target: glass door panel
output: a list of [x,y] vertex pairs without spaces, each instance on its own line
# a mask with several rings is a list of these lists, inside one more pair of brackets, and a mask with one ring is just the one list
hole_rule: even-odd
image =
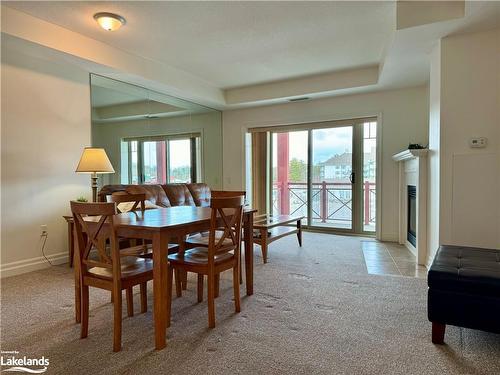
[[191,139],[177,139],[175,140],[169,140],[169,163],[168,174],[170,183],[190,183],[192,179],[192,153],[191,146],[192,144]]
[[307,180],[308,162],[308,131],[291,131],[293,132],[272,133],[272,169],[271,173],[272,187],[271,211],[272,215],[288,214],[308,216],[308,184]]
[[164,184],[166,181],[166,141],[142,141],[142,166],[143,184]]
[[312,140],[311,201],[311,225],[353,230],[353,185],[351,181],[353,170],[353,126],[338,127],[312,130]]
[[363,231],[368,232],[375,232],[376,218],[376,150],[377,122],[373,121],[363,123],[363,188]]

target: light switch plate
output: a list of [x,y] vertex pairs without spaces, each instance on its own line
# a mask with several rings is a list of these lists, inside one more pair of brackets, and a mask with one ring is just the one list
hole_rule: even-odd
[[469,140],[469,144],[471,148],[482,148],[486,147],[487,143],[487,138],[483,137],[474,137]]

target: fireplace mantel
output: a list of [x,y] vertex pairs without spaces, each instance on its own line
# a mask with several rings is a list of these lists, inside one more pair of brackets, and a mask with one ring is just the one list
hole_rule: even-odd
[[[418,265],[425,265],[427,258],[427,212],[426,208],[427,204],[427,149],[411,149],[394,154],[392,158],[398,163],[399,167],[399,243],[406,246],[411,252],[415,254]],[[416,246],[414,246],[407,240],[408,228],[407,224],[408,216],[408,185],[416,186]]]
[[414,158],[426,156],[428,152],[428,149],[408,149],[393,155],[392,158],[396,161],[403,161]]

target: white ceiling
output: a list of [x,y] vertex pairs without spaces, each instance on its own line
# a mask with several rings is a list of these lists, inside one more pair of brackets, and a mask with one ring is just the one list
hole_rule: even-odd
[[[89,2],[19,2],[6,2],[10,7],[64,27],[134,54],[168,64],[197,76],[220,88],[234,87],[371,65],[379,63],[385,46],[395,28],[395,4],[391,2],[231,2]],[[118,13],[126,18],[127,25],[115,33],[101,30],[92,18],[93,14],[104,11]]]
[[[198,2],[76,1],[51,2],[23,1],[3,2],[2,33],[22,38],[75,58],[75,63],[88,67],[89,71],[215,108],[221,109],[287,102],[290,98],[303,97],[316,98],[422,85],[429,81],[429,53],[439,39],[453,34],[477,31],[500,27],[500,1],[469,1],[458,3],[421,2],[417,13],[406,3],[391,1],[312,1],[282,2],[263,1],[227,2],[205,1]],[[102,30],[93,19],[93,14],[103,11],[118,13],[127,19],[127,24],[115,33]],[[411,21],[409,26],[398,28],[396,23],[399,18]],[[451,13],[441,12],[451,5]]]

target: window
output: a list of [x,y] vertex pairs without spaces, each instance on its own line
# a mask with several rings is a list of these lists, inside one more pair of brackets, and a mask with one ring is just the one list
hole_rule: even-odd
[[201,134],[186,134],[185,135],[163,136],[136,138],[130,138],[122,140],[122,168],[127,172],[122,174],[122,183],[127,184],[151,184],[182,183],[201,182]]

